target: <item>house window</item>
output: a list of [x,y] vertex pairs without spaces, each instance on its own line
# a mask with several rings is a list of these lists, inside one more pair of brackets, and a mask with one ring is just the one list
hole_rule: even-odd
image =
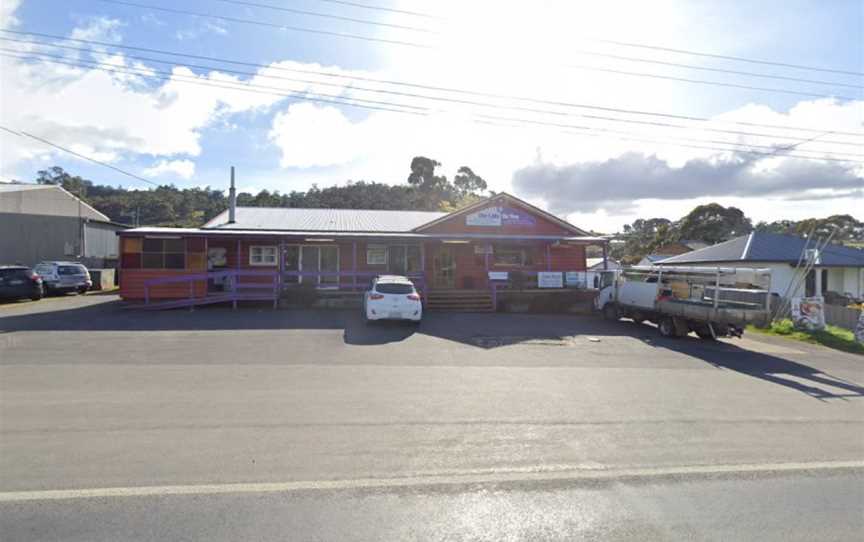
[[186,269],[186,244],[184,239],[150,238],[144,238],[142,245],[142,267],[146,269]]
[[502,266],[527,266],[532,264],[531,254],[525,247],[514,245],[495,245],[493,248],[493,261],[495,265]]
[[388,255],[388,271],[398,275],[405,275],[413,273],[417,273],[421,271],[421,258],[420,247],[416,245],[391,245],[387,247]]
[[250,246],[249,255],[249,264],[252,266],[273,266],[277,265],[277,246],[268,246],[255,245]]
[[387,265],[387,247],[383,245],[367,245],[366,260],[367,265]]

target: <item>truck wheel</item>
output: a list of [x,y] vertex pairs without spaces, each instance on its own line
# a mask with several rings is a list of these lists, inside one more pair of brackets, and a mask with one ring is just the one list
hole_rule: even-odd
[[669,317],[664,317],[666,318],[661,319],[658,325],[658,330],[662,337],[674,338],[678,337],[678,335],[673,319]]
[[619,318],[618,309],[616,305],[612,303],[609,303],[604,306],[603,311],[603,319],[611,321],[617,321]]
[[707,327],[703,328],[698,328],[695,332],[700,339],[705,340],[715,340],[715,337]]

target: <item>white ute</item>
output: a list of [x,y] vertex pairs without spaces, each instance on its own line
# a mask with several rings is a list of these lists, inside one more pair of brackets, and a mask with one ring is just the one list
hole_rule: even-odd
[[422,307],[421,298],[411,281],[404,276],[384,275],[374,279],[370,288],[365,294],[363,302],[363,319],[368,323],[379,320],[402,320],[419,323],[422,317]]

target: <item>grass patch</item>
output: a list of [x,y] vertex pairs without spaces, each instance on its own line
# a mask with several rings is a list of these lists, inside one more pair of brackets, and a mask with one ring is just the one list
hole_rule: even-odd
[[747,330],[759,333],[784,337],[813,344],[817,344],[847,352],[864,355],[864,345],[855,341],[853,332],[836,326],[827,325],[823,331],[807,331],[795,329],[791,320],[783,319],[772,323],[768,328],[759,328],[751,325],[747,326]]

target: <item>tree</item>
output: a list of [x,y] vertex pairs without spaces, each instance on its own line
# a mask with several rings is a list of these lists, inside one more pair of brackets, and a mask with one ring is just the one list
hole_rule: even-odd
[[636,263],[658,246],[671,240],[674,233],[674,226],[670,220],[663,218],[653,218],[649,219],[637,219],[632,224],[623,226],[625,240],[623,244],[613,245],[612,257],[628,264]]
[[61,167],[57,166],[53,166],[47,170],[41,170],[37,172],[36,182],[39,184],[44,184],[59,185],[65,190],[82,198],[87,195],[88,189],[92,187],[93,183],[78,176],[73,176],[68,173]]
[[675,237],[679,240],[698,240],[711,244],[715,244],[732,238],[750,233],[753,229],[751,220],[744,215],[743,211],[735,207],[724,207],[716,203],[698,206],[680,220]]
[[472,169],[466,166],[462,166],[458,170],[453,182],[456,190],[461,197],[472,195],[478,195],[487,189],[487,184],[483,178],[475,174]]

